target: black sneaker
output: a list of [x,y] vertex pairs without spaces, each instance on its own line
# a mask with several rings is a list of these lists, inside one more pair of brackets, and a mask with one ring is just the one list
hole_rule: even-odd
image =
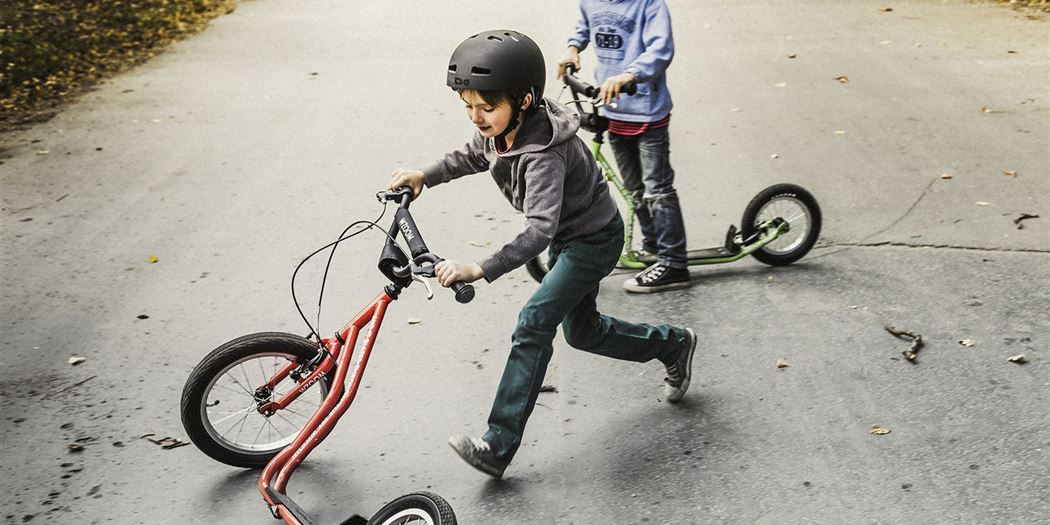
[[632,278],[624,282],[624,288],[630,293],[653,293],[673,289],[684,288],[690,286],[690,275],[687,268],[671,268],[659,262],[650,266]]
[[665,364],[667,376],[665,380],[665,397],[668,402],[677,402],[682,398],[688,389],[691,378],[692,359],[697,345],[697,336],[693,330],[687,328],[687,344],[670,364]]
[[449,438],[449,444],[461,457],[466,462],[478,470],[498,479],[502,477],[507,465],[498,461],[490,445],[481,438],[472,438],[462,435],[454,435]]

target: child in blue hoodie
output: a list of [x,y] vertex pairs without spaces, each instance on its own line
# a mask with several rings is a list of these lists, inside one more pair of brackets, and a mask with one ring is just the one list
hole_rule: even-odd
[[[602,100],[607,104],[602,113],[610,119],[609,140],[626,187],[633,193],[635,210],[642,233],[643,251],[657,255],[657,262],[624,283],[627,292],[648,293],[689,286],[685,229],[678,197],[674,187],[674,172],[669,161],[669,125],[672,102],[666,83],[665,72],[673,57],[674,49],[669,11],[663,0],[580,0],[581,17],[574,33],[569,39],[569,55],[559,63],[559,75],[563,75],[565,66],[570,63],[578,70],[580,66],[579,52],[593,42],[598,61],[596,75]],[[632,81],[638,82],[637,95],[618,97],[623,87]]]
[[596,302],[600,281],[613,270],[623,244],[623,223],[598,166],[585,143],[576,134],[580,117],[561,104],[542,98],[546,72],[542,53],[530,38],[513,30],[479,32],[459,45],[450,61],[446,83],[458,94],[477,130],[464,148],[450,153],[421,170],[396,170],[389,188],[410,186],[417,196],[426,189],[472,174],[488,171],[512,206],[526,215],[526,227],[515,238],[479,263],[444,261],[435,267],[439,283],[447,287],[455,282],[492,281],[550,248],[550,271],[519,314],[506,365],[489,417],[487,430],[481,437],[452,436],[448,442],[467,463],[490,476],[501,477],[522,442],[524,426],[535,405],[553,349],[553,340],[560,324],[567,344],[582,350],[609,357],[638,362],[659,359],[667,368],[665,394],[668,401],[679,401],[689,385],[697,339],[692,330],[666,325],[634,324],[598,313]]

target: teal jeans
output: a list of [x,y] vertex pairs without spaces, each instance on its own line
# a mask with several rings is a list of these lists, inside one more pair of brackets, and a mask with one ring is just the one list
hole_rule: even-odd
[[498,460],[508,464],[520,446],[526,421],[533,410],[553,351],[552,343],[560,323],[567,343],[574,348],[617,359],[646,363],[653,359],[670,360],[688,343],[685,329],[664,325],[636,324],[600,314],[596,304],[600,281],[612,271],[623,247],[624,226],[618,213],[608,226],[592,235],[563,242],[552,243],[549,250],[550,270],[539,287],[521,310],[511,343],[511,349],[488,421],[489,429],[482,438],[492,446]]

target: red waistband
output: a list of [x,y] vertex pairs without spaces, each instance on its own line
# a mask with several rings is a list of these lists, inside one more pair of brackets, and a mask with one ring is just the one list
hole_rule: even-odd
[[610,119],[608,131],[613,134],[627,136],[634,136],[639,135],[650,129],[655,129],[668,126],[672,115],[668,114],[665,118],[654,122],[629,122]]

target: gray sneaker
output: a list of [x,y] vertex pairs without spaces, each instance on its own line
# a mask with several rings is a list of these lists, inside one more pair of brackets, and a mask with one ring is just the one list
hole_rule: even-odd
[[480,438],[472,438],[462,435],[454,435],[449,438],[449,445],[458,453],[463,460],[478,470],[498,479],[502,477],[507,465],[498,461],[489,443]]
[[665,397],[668,402],[678,402],[685,394],[690,384],[692,361],[698,341],[696,334],[692,329],[687,328],[687,345],[670,364],[665,364],[667,376],[665,380]]

